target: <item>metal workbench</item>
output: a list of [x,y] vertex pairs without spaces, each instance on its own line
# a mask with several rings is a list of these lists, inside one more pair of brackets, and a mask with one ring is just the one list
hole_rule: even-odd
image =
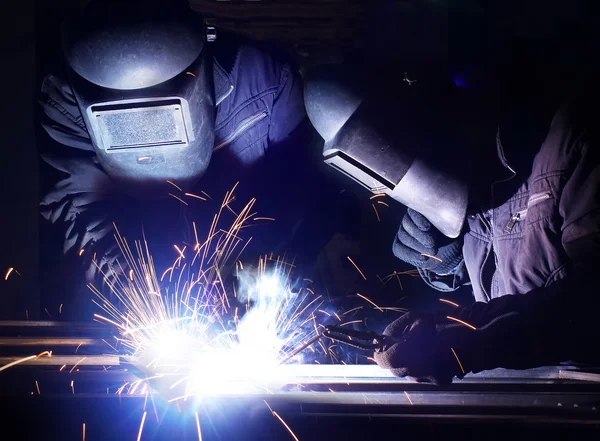
[[291,434],[272,414],[271,409],[287,423],[299,440],[328,439],[380,439],[390,432],[429,438],[504,439],[508,436],[519,439],[539,435],[564,439],[600,439],[600,380],[596,370],[564,366],[552,366],[522,371],[500,369],[469,375],[444,389],[394,377],[375,365],[290,365],[285,367],[288,384],[265,385],[265,390],[256,393],[182,400],[169,404],[160,395],[138,388],[132,395],[120,387],[137,380],[130,366],[103,341],[112,338],[106,327],[87,324],[70,324],[51,322],[5,322],[0,325],[0,366],[28,355],[51,349],[54,356],[30,360],[0,372],[0,426],[23,434],[22,439],[83,439],[82,426],[86,424],[86,440],[137,439],[142,417],[145,421],[141,439],[198,439],[196,414],[201,427],[203,439],[293,439]]

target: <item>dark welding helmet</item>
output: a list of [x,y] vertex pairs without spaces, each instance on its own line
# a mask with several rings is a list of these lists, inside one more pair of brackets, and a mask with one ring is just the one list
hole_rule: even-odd
[[106,0],[92,2],[63,26],[63,47],[71,85],[100,164],[114,179],[151,188],[153,184],[170,180],[185,185],[199,179],[207,168],[213,151],[215,113],[211,58],[207,54],[206,41],[214,40],[214,34],[209,31],[200,16],[178,1],[126,1]]
[[438,230],[448,237],[455,238],[460,234],[466,214],[467,204],[467,185],[463,180],[443,166],[439,160],[443,155],[434,153],[447,145],[438,145],[442,139],[436,131],[441,130],[422,103],[425,99],[414,80],[403,72],[396,72],[391,78],[357,71],[354,66],[330,67],[314,69],[307,77],[304,92],[305,104],[310,121],[325,141],[323,152],[325,162],[376,194],[383,193],[424,215]]

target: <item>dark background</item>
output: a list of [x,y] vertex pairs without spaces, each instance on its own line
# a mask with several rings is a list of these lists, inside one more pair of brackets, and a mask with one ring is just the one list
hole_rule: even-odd
[[[572,81],[571,75],[561,76],[556,72],[585,70],[596,63],[598,45],[596,15],[592,1],[504,1],[462,0],[451,5],[449,1],[337,0],[295,0],[231,1],[191,0],[192,8],[202,12],[219,30],[239,33],[256,39],[274,42],[290,53],[302,70],[319,63],[362,59],[366,62],[394,59],[431,63],[448,61],[455,64],[484,62],[511,67],[517,78],[523,62],[548,66],[547,76]],[[60,250],[39,255],[40,242],[47,243],[51,232],[38,214],[38,200],[51,183],[38,157],[38,149],[50,141],[37,122],[35,100],[42,78],[59,63],[58,26],[63,17],[80,3],[73,0],[23,0],[9,4],[11,11],[3,13],[2,112],[3,156],[1,163],[0,260],[0,319],[23,319],[48,318],[47,308],[56,320],[61,295],[48,293],[49,277],[44,262],[60,259]],[[411,269],[391,258],[391,241],[401,214],[381,207],[382,222],[377,224],[367,192],[357,192],[361,207],[356,216],[364,225],[362,237],[357,238],[357,247],[347,253],[353,255],[371,282],[395,270],[402,271]],[[387,285],[385,294],[378,294],[373,284],[361,285],[360,278],[347,280],[359,291],[392,305],[405,295],[418,299],[437,300],[437,295],[417,279],[403,276],[404,292],[399,285]],[[370,240],[372,228],[377,228],[382,242]],[[4,274],[10,266],[17,269],[5,282]],[[469,301],[469,292],[461,292],[461,301]],[[348,191],[355,191],[349,182]]]

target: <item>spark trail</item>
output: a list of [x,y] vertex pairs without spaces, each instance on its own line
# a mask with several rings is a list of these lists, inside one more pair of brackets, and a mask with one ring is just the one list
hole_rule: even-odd
[[[149,383],[175,401],[192,396],[199,396],[261,392],[278,381],[287,382],[280,365],[299,347],[316,336],[326,320],[335,320],[336,313],[321,314],[327,307],[324,299],[291,274],[294,266],[282,259],[274,256],[262,256],[255,265],[241,265],[240,256],[251,239],[245,236],[245,229],[255,220],[263,220],[253,210],[255,199],[250,200],[241,210],[235,211],[232,207],[234,188],[225,197],[203,241],[194,226],[195,244],[174,245],[175,259],[172,265],[160,275],[156,269],[146,239],[135,241],[132,245],[116,230],[115,238],[130,271],[113,271],[114,276],[103,278],[109,293],[104,293],[93,285],[88,286],[96,295],[95,303],[103,311],[94,318],[118,329],[118,347],[125,348],[131,362],[150,379]],[[312,362],[299,353],[290,359],[290,363]],[[224,218],[235,212],[232,223],[224,227]],[[335,358],[330,348],[324,348],[323,353]]]

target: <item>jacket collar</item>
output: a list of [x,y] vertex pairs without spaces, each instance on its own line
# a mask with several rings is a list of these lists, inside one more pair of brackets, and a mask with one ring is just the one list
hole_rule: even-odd
[[215,106],[217,106],[225,99],[230,95],[234,88],[233,83],[229,75],[221,66],[215,58],[213,58],[213,73],[215,92]]

